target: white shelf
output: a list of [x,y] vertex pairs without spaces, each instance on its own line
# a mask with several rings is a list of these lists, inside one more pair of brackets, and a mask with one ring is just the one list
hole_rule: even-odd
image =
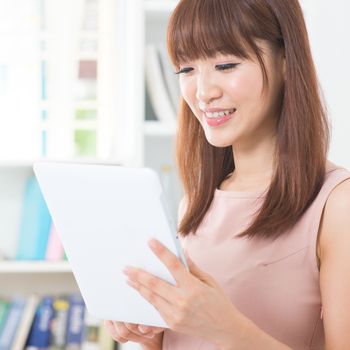
[[48,261],[0,261],[0,274],[17,274],[28,273],[32,274],[53,273],[72,273],[71,267],[67,261],[52,262]]
[[167,13],[173,11],[177,4],[178,4],[178,0],[146,0],[145,3],[145,8],[147,12],[152,13],[158,12],[161,13]]
[[176,124],[174,123],[170,123],[155,121],[145,121],[144,126],[144,131],[146,136],[174,136],[176,132]]
[[26,168],[30,167],[31,168],[33,164],[33,161],[27,160],[0,160],[0,168],[12,168],[16,170],[18,168]]
[[9,298],[14,294],[29,295],[36,292],[39,295],[55,295],[75,293],[75,292],[79,291],[75,278],[67,261],[57,262],[35,261],[0,261],[0,298]]

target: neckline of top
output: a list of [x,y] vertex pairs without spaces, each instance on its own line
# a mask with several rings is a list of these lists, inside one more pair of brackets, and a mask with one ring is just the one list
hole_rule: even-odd
[[[252,198],[263,198],[265,197],[267,193],[268,187],[264,188],[266,189],[262,189],[254,191],[241,191],[223,190],[216,188],[213,196],[226,197],[247,199]],[[339,167],[334,167],[329,169],[326,173],[327,174],[333,171],[340,170],[346,170],[345,168],[341,167],[337,166]]]
[[216,188],[215,191],[214,195],[217,196],[222,197],[241,198],[254,198],[265,197],[267,193],[263,193],[267,190],[266,189],[262,190],[252,191],[237,191],[227,190],[223,190]]

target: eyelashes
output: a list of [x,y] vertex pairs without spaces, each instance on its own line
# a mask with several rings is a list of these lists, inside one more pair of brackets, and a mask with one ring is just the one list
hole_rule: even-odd
[[191,71],[192,70],[194,69],[192,68],[184,68],[180,70],[174,73],[175,74],[177,75],[181,74],[185,74]]
[[215,67],[219,70],[226,70],[234,68],[240,64],[238,63],[231,63],[227,64],[218,65]]
[[[215,68],[220,71],[224,71],[227,70],[232,69],[239,65],[239,63],[228,63],[230,64],[226,64],[216,65]],[[180,74],[184,74],[188,73],[194,69],[190,67],[187,68],[184,68],[174,73],[174,74],[178,75]]]

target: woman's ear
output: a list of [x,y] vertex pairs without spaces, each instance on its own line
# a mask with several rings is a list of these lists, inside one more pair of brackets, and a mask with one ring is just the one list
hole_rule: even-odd
[[284,55],[283,54],[282,61],[282,72],[284,81],[286,81],[286,60]]
[[275,61],[276,67],[280,68],[279,69],[279,73],[281,74],[281,79],[282,77],[283,81],[286,81],[286,61],[285,52],[284,48],[277,48],[277,49],[275,52]]

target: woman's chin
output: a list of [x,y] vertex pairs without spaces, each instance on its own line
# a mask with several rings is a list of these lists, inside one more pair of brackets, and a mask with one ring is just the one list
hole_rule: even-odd
[[221,140],[223,139],[219,140],[214,138],[207,138],[208,144],[209,142],[212,146],[220,148],[224,148],[227,147],[232,146],[232,142]]

